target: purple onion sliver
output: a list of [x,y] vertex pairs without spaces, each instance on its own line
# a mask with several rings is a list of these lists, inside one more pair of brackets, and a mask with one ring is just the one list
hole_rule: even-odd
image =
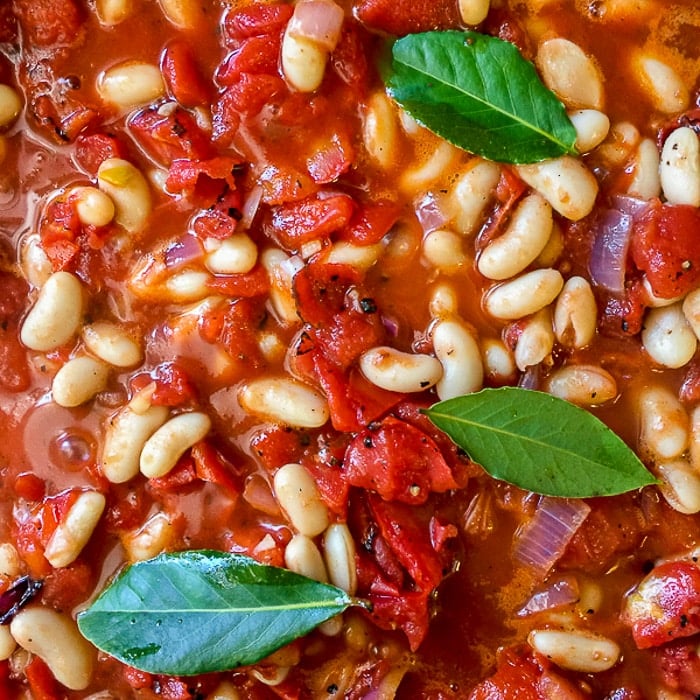
[[617,210],[608,210],[600,222],[591,253],[589,268],[592,280],[598,285],[611,292],[621,294],[624,290],[625,275],[633,221],[633,216]]

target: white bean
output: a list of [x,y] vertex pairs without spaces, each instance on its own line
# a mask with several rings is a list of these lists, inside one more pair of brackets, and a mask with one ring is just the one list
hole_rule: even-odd
[[22,239],[20,255],[20,264],[22,272],[31,285],[41,288],[51,276],[53,273],[52,265],[41,245],[40,239],[38,234],[30,234]]
[[327,400],[313,388],[290,377],[255,378],[240,389],[238,396],[239,403],[248,413],[297,428],[317,428],[323,426],[330,416]]
[[554,334],[552,326],[552,316],[549,308],[543,308],[527,320],[517,340],[514,352],[515,364],[521,371],[525,371],[528,367],[538,365],[551,355],[554,344]]
[[100,227],[108,225],[114,219],[116,211],[114,203],[110,197],[106,193],[95,187],[86,186],[74,189],[76,211],[82,224]]
[[541,194],[559,214],[573,221],[577,221],[590,213],[595,203],[598,191],[598,184],[596,179],[581,160],[568,156],[564,156],[539,163],[516,166],[518,173],[523,180]]
[[679,459],[666,462],[658,463],[655,470],[659,479],[659,489],[668,503],[675,510],[684,514],[692,514],[700,512],[700,474],[685,459]]
[[53,273],[41,289],[35,303],[24,320],[20,333],[22,343],[33,350],[44,352],[52,350],[68,342],[77,332],[82,318],[83,308],[83,287],[76,275],[63,271]]
[[12,125],[22,111],[22,101],[20,95],[16,89],[6,84],[0,84],[0,129],[4,129]]
[[[280,249],[272,248],[264,251],[261,256],[261,262],[268,274],[271,286],[269,296],[272,309],[278,321],[285,326],[294,326],[300,322],[292,289],[292,280],[295,272],[298,268],[294,260]],[[299,259],[299,266],[304,265]]]
[[399,133],[395,106],[383,91],[376,91],[369,98],[363,116],[363,142],[368,153],[383,169],[387,169],[393,165],[397,153]]
[[200,301],[211,295],[211,291],[208,285],[212,278],[208,272],[196,270],[183,270],[167,278],[165,282],[164,289],[167,299],[172,302],[181,303],[188,303]]
[[203,17],[203,5],[193,0],[157,0],[164,15],[169,22],[180,29],[191,29],[195,27]]
[[319,549],[310,537],[300,534],[295,534],[285,548],[285,566],[290,570],[317,581],[324,582],[328,581],[328,576],[323,558]]
[[504,233],[490,242],[481,252],[477,261],[477,267],[480,273],[489,279],[504,280],[521,272],[537,258],[547,243],[551,234],[553,224],[551,207],[540,195],[533,193],[522,200],[518,205],[510,220]]
[[52,396],[55,403],[64,407],[76,407],[91,400],[97,394],[105,389],[108,380],[109,368],[104,362],[88,356],[79,356],[70,359],[57,371],[52,383]]
[[258,254],[257,247],[253,240],[245,233],[237,233],[224,240],[212,251],[207,255],[205,263],[208,269],[215,274],[236,274],[249,272],[256,265]]
[[442,400],[474,392],[482,388],[484,371],[480,348],[475,337],[463,324],[456,320],[441,320],[436,323],[432,330],[432,341],[435,354],[442,366],[442,376],[436,384],[437,395]]
[[690,430],[689,461],[695,470],[700,470],[700,405],[695,405],[690,411],[689,420]]
[[404,352],[387,346],[379,346],[364,352],[359,359],[359,367],[366,378],[372,383],[386,390],[407,393],[419,392],[436,384],[442,376],[443,370],[440,361],[430,355]]
[[140,363],[143,358],[143,353],[139,343],[126,331],[117,324],[105,321],[97,321],[84,327],[82,333],[83,341],[89,351],[105,362],[116,367],[131,367]]
[[665,141],[662,151],[659,169],[661,185],[665,199],[671,204],[683,204],[696,207],[700,207],[700,138],[690,127],[679,127],[672,132]]
[[306,38],[285,31],[282,43],[281,54],[281,64],[284,75],[288,83],[295,89],[301,92],[314,92],[321,84],[325,73],[328,56],[327,51],[318,44]]
[[352,595],[357,591],[357,574],[355,558],[355,544],[349,529],[345,523],[335,523],[328,526],[323,539],[324,555],[329,576],[330,583]]
[[97,86],[98,92],[104,101],[121,109],[129,109],[149,103],[165,95],[165,87],[160,70],[156,65],[134,60],[121,63],[109,68],[98,77]]
[[50,537],[45,549],[44,556],[55,569],[67,566],[75,561],[91,537],[104,510],[106,503],[105,496],[98,492],[89,490],[79,494],[76,500],[70,507]]
[[206,700],[243,700],[243,699],[238,689],[233,683],[225,680],[218,684],[214,690],[210,694],[206,696]]
[[459,150],[447,141],[439,140],[426,160],[412,168],[404,171],[401,177],[399,185],[400,189],[409,194],[418,194],[418,192],[427,188],[446,173],[460,156]]
[[107,194],[114,203],[116,211],[115,221],[130,233],[140,231],[145,224],[152,210],[152,204],[150,188],[148,182],[140,170],[128,161],[118,158],[108,158],[100,164],[97,175],[99,189]]
[[550,394],[582,406],[593,406],[600,405],[614,399],[618,393],[616,380],[609,372],[601,367],[590,365],[578,364],[574,365],[567,365],[556,370],[547,379],[547,390]]
[[571,112],[569,116],[577,132],[577,139],[575,145],[579,153],[587,153],[591,151],[604,141],[607,136],[610,129],[610,121],[606,114],[600,111],[591,109],[582,109]]
[[660,155],[655,142],[649,138],[643,138],[638,146],[634,161],[631,167],[633,177],[627,189],[628,194],[646,200],[657,197],[661,194],[660,165]]
[[580,630],[572,631],[548,629],[532,630],[528,636],[528,643],[537,652],[546,657],[561,668],[582,673],[596,673],[605,671],[613,667],[619,660],[621,651],[619,645],[611,639],[586,631]]
[[428,233],[423,239],[422,248],[423,255],[428,263],[444,274],[449,275],[454,274],[467,263],[467,257],[463,247],[463,237],[455,232],[445,229],[437,229]]
[[538,267],[554,267],[559,260],[565,248],[565,244],[563,235],[560,224],[555,221],[549,238],[544,248],[536,259],[534,264]]
[[653,290],[648,278],[645,274],[642,278],[642,286],[644,294],[644,302],[648,308],[657,308],[666,307],[684,300],[682,295],[670,298],[657,296]]
[[554,38],[543,42],[538,48],[536,63],[541,72],[544,83],[570,108],[584,108],[600,110],[603,106],[604,94],[602,79],[595,63],[578,45],[564,38]]
[[610,167],[621,166],[632,156],[634,150],[638,145],[641,139],[641,134],[635,125],[626,121],[617,123],[612,126],[607,139],[599,146],[596,152]]
[[349,265],[357,270],[366,271],[376,264],[383,251],[383,247],[381,243],[369,245],[357,245],[344,241],[338,241],[331,244],[328,250],[326,261],[330,263]]
[[95,10],[100,23],[106,26],[113,26],[119,24],[130,16],[134,11],[133,0],[95,0]]
[[442,282],[435,285],[431,292],[429,303],[429,311],[432,318],[439,319],[454,315],[458,310],[458,302],[456,290],[452,285],[445,282]]
[[684,84],[681,78],[672,67],[660,60],[649,55],[639,54],[632,59],[632,66],[635,76],[656,109],[667,114],[673,114],[682,111],[687,108],[690,98],[688,89]]
[[672,460],[677,458],[688,448],[690,435],[688,414],[676,395],[667,388],[659,386],[648,386],[640,393],[638,406],[640,424],[639,445],[639,452],[655,460]]
[[660,365],[670,368],[676,368],[681,367],[688,363],[695,353],[698,341],[684,314],[680,303],[676,303],[669,306],[650,309],[647,313],[641,335],[644,348],[651,358]]
[[105,438],[101,462],[101,469],[104,476],[112,483],[123,483],[134,477],[139,471],[139,458],[144,445],[149,437],[167,420],[169,413],[168,407],[162,406],[151,406],[142,411],[137,412],[130,406],[126,406],[110,418],[105,429]]
[[6,660],[10,658],[17,648],[17,643],[12,635],[8,625],[2,625],[0,628],[0,660]]
[[8,542],[0,544],[0,575],[12,578],[19,576],[22,570],[22,562],[18,552],[15,546]]
[[316,484],[311,475],[302,464],[290,463],[279,468],[275,473],[273,481],[273,487],[279,505],[283,509],[293,526],[299,533],[308,537],[313,537],[323,532],[329,524],[329,518],[328,509],[321,498]]
[[77,625],[69,615],[41,605],[31,605],[20,610],[13,619],[10,625],[10,632],[19,645],[24,649],[42,659],[58,682],[72,690],[84,690],[89,684],[92,676],[94,661],[94,648],[79,632]]
[[561,275],[557,270],[549,268],[531,271],[520,276],[511,281],[492,287],[487,293],[484,300],[485,310],[493,317],[504,320],[512,320],[519,319],[534,313],[547,306],[555,299],[563,287],[564,281]]
[[490,0],[459,0],[459,11],[461,20],[464,24],[474,26],[479,24],[485,20],[488,14],[490,6]]
[[482,352],[485,374],[492,383],[501,384],[512,383],[516,375],[516,369],[515,360],[513,354],[510,350],[500,338],[486,338],[481,341],[482,348]]
[[595,298],[590,284],[583,277],[573,276],[566,281],[556,301],[553,318],[555,334],[558,342],[567,347],[583,348],[592,342],[596,331],[598,310]]
[[501,175],[501,169],[496,163],[478,158],[474,158],[470,163],[469,169],[459,177],[447,198],[447,204],[454,227],[460,234],[471,234],[477,231],[483,220],[487,206],[492,200]]
[[153,433],[146,441],[140,454],[139,467],[142,474],[148,478],[155,478],[162,477],[173,469],[184,452],[205,438],[211,428],[211,420],[205,413],[195,411],[180,414],[168,420]]
[[146,521],[141,527],[122,536],[122,543],[127,559],[132,562],[150,559],[169,548],[173,541],[176,533],[175,528],[167,514],[158,511]]
[[697,338],[700,339],[700,289],[696,289],[687,294],[682,303],[682,311],[687,321]]

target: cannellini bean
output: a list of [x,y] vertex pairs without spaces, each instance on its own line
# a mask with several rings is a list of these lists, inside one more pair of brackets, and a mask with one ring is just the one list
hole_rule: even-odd
[[107,363],[116,367],[131,367],[140,363],[143,358],[143,353],[139,343],[126,331],[117,324],[105,321],[97,321],[84,327],[82,333],[83,340],[88,350],[100,359]]
[[696,405],[691,409],[689,418],[690,426],[689,460],[694,469],[700,470],[700,405]]
[[700,207],[700,140],[697,134],[689,127],[679,127],[668,136],[663,147],[659,169],[661,185],[665,199],[671,204],[683,204],[696,207]]
[[242,700],[242,697],[238,689],[229,681],[221,681],[216,687],[206,698],[206,700]]
[[464,234],[471,234],[475,232],[482,222],[487,207],[492,200],[501,174],[500,167],[495,163],[479,158],[475,158],[470,161],[470,167],[465,173],[461,175],[448,195],[446,204],[449,209],[453,225],[458,232]]
[[[669,298],[657,296],[654,292],[647,276],[646,275],[642,277],[642,286],[644,293],[644,301],[647,307],[652,308],[657,308],[666,307],[684,301],[683,295]],[[686,316],[686,320],[690,321]]]
[[308,537],[313,537],[323,532],[329,524],[329,518],[328,509],[321,498],[315,482],[310,474],[303,465],[296,463],[289,463],[279,468],[275,473],[273,481],[273,487],[278,502],[293,526],[299,533]]
[[607,136],[610,129],[610,121],[606,114],[598,110],[590,109],[582,109],[571,112],[569,116],[577,132],[577,139],[575,145],[579,153],[587,153],[591,151],[604,141]]
[[654,361],[668,368],[676,368],[681,367],[688,363],[695,353],[697,346],[697,339],[684,314],[680,303],[676,303],[669,306],[650,309],[645,318],[641,336],[645,350]]
[[561,668],[582,673],[596,673],[605,671],[613,667],[619,661],[621,650],[617,643],[606,637],[581,630],[570,631],[566,630],[542,629],[531,631],[528,637],[528,643],[537,652],[546,657]]
[[583,348],[592,342],[596,331],[598,311],[596,301],[590,284],[583,277],[573,276],[566,281],[556,301],[553,318],[555,334],[558,342],[567,347]]
[[20,265],[23,273],[30,284],[38,288],[42,287],[53,273],[53,269],[51,263],[41,245],[38,234],[32,234],[23,238],[21,246],[20,257]]
[[427,159],[415,167],[404,171],[399,184],[401,190],[410,194],[416,194],[421,190],[425,190],[448,171],[459,157],[460,153],[458,149],[447,141],[439,140]]
[[82,318],[83,308],[83,286],[75,275],[61,270],[51,275],[41,289],[36,301],[22,324],[20,335],[22,343],[30,349],[42,352],[50,351],[68,342],[77,332]]
[[432,318],[439,319],[454,315],[458,310],[458,303],[457,294],[455,288],[450,284],[443,282],[434,286],[431,292],[429,303],[429,311]]
[[185,451],[203,439],[208,433],[211,427],[211,419],[204,413],[194,411],[180,414],[168,420],[156,430],[146,441],[140,454],[139,465],[141,473],[148,478],[156,478],[161,477],[170,472]]
[[544,41],[539,47],[536,58],[536,63],[548,88],[555,92],[568,108],[584,108],[601,110],[604,100],[603,83],[598,69],[595,63],[578,45],[564,38],[555,38]]
[[656,109],[667,114],[682,112],[689,104],[689,91],[676,71],[669,65],[649,55],[640,54],[632,58],[632,67],[635,76]]
[[688,448],[690,435],[688,414],[676,395],[667,388],[659,386],[651,386],[645,388],[640,394],[638,401],[640,426],[639,445],[640,452],[649,456],[655,460],[672,460],[677,458]]
[[485,310],[492,316],[499,319],[508,320],[519,319],[534,313],[547,306],[555,299],[563,287],[564,281],[560,273],[556,270],[550,268],[531,271],[520,276],[511,281],[492,287],[487,293],[484,300]]
[[76,407],[91,400],[94,396],[105,389],[108,380],[109,368],[103,361],[87,356],[78,356],[67,361],[56,374],[52,383],[52,396],[55,403],[64,407]]
[[114,203],[110,197],[104,192],[97,188],[89,186],[74,189],[76,211],[82,224],[100,227],[108,225],[114,218],[116,211]]
[[203,16],[203,6],[194,0],[157,0],[164,15],[169,22],[180,29],[190,29],[196,27]]
[[682,303],[682,310],[686,320],[697,338],[700,339],[700,289],[696,289],[687,294]]
[[481,341],[483,362],[485,374],[492,383],[497,384],[505,384],[510,383],[514,380],[516,373],[516,369],[515,360],[513,354],[501,339],[495,338],[486,338]]
[[257,247],[253,240],[245,233],[237,233],[224,240],[211,252],[207,255],[205,263],[208,269],[214,274],[235,274],[248,272],[256,265],[258,254]]
[[624,164],[632,155],[634,150],[638,145],[641,139],[641,135],[636,126],[626,121],[613,124],[607,138],[598,148],[596,152],[605,162],[611,166],[619,166]]
[[10,658],[17,648],[17,643],[12,635],[8,625],[2,625],[0,628],[0,660],[6,660]]
[[516,365],[521,371],[525,371],[528,367],[538,365],[551,355],[554,344],[554,336],[551,313],[548,307],[539,311],[527,320],[517,340],[514,352],[514,357]]
[[651,199],[659,196],[661,192],[660,167],[660,158],[657,146],[651,138],[645,138],[639,143],[632,167],[633,178],[626,191],[631,195],[643,199]]
[[152,102],[165,95],[165,87],[161,73],[158,66],[140,61],[126,61],[109,68],[100,75],[97,82],[97,90],[104,101],[115,106],[120,109],[131,109]]
[[490,8],[490,0],[459,0],[458,6],[461,20],[464,24],[473,26],[479,24],[485,20]]
[[442,400],[474,392],[482,388],[484,371],[480,348],[475,337],[463,324],[456,320],[441,320],[436,323],[432,330],[432,339],[434,352],[442,367],[442,376],[435,385],[438,397]]
[[150,188],[148,182],[140,170],[128,161],[118,158],[108,158],[100,164],[97,175],[99,189],[108,195],[113,202],[116,210],[115,221],[130,233],[137,232],[144,226],[152,209],[152,204]]
[[101,493],[88,490],[79,494],[76,501],[72,504],[50,537],[44,552],[44,556],[55,569],[67,566],[75,561],[91,537],[104,510],[106,503],[106,498]]
[[92,675],[94,660],[94,648],[79,632],[77,625],[69,615],[41,605],[30,605],[17,612],[10,625],[10,632],[19,645],[24,649],[42,659],[58,682],[72,690],[83,690],[89,685]]
[[132,562],[150,559],[169,548],[175,537],[175,529],[168,515],[162,512],[157,512],[152,516],[137,530],[127,533],[121,538],[127,559]]
[[328,526],[324,535],[323,541],[324,555],[329,576],[330,583],[352,595],[357,591],[357,574],[355,558],[355,544],[349,529],[345,523],[335,523]]
[[344,241],[336,241],[329,247],[326,260],[329,263],[349,265],[356,269],[365,271],[375,265],[382,253],[383,247],[381,243],[370,245],[357,245]]
[[328,57],[327,51],[316,43],[306,38],[285,31],[282,42],[281,55],[282,70],[287,81],[293,88],[301,92],[313,92],[320,86],[324,76]]
[[380,167],[387,169],[393,165],[397,153],[399,132],[395,106],[383,91],[376,91],[369,98],[363,116],[363,142],[367,151]]
[[517,166],[518,173],[523,180],[541,194],[559,214],[573,221],[577,221],[590,213],[595,203],[598,191],[598,184],[596,179],[581,160],[568,156],[544,161],[539,163]]
[[22,111],[22,101],[20,95],[17,90],[10,86],[5,84],[0,84],[0,129],[6,128],[12,125]]
[[290,377],[255,378],[240,389],[238,396],[239,403],[248,413],[297,428],[317,428],[323,426],[329,418],[329,409],[326,399],[314,389]]
[[392,274],[397,274],[403,272],[415,258],[421,246],[423,232],[417,222],[413,225],[404,221],[399,221],[385,237],[385,246],[382,258],[382,266],[385,271]]
[[16,547],[12,544],[8,542],[0,544],[0,575],[13,578],[19,575],[22,570],[22,562]]
[[480,273],[489,279],[500,280],[507,279],[521,272],[537,258],[544,248],[550,236],[553,224],[551,206],[538,194],[534,193],[524,198],[518,205],[510,220],[504,233],[489,243],[481,252],[477,261],[477,267]]
[[386,390],[407,393],[419,392],[434,385],[442,378],[443,370],[440,361],[430,355],[404,352],[387,346],[379,346],[364,352],[359,359],[359,366],[365,377],[372,383]]
[[659,480],[659,489],[668,503],[675,510],[684,514],[692,514],[700,512],[700,473],[695,469],[684,459],[676,459],[668,462],[658,463],[655,470]]
[[436,229],[427,234],[423,239],[422,248],[423,255],[428,263],[446,275],[455,274],[467,261],[467,257],[463,247],[463,237],[452,231],[444,229]]
[[551,394],[575,404],[583,406],[594,406],[603,404],[614,399],[618,393],[616,380],[609,372],[601,367],[590,365],[567,365],[556,370],[547,379],[547,391]]
[[167,298],[171,301],[179,303],[188,303],[200,301],[210,296],[211,292],[209,285],[212,276],[207,272],[196,270],[184,270],[167,278],[165,282],[164,288]]
[[[297,311],[292,289],[292,278],[298,268],[293,259],[288,256],[283,250],[272,248],[264,251],[261,256],[261,262],[268,274],[271,286],[270,293],[270,302],[278,321],[285,326],[297,325],[300,321]],[[299,266],[304,265],[299,259]]]
[[139,471],[139,458],[142,450],[148,438],[167,420],[169,413],[168,407],[162,406],[151,406],[138,412],[130,406],[126,406],[110,418],[105,430],[105,438],[101,462],[101,469],[104,476],[112,483],[123,483],[134,477]]
[[558,222],[554,222],[550,236],[545,246],[534,262],[535,266],[540,267],[553,267],[561,257],[565,247],[564,237],[560,226]]
[[295,534],[285,548],[285,566],[289,569],[295,572],[317,581],[325,582],[329,579],[323,558],[319,549],[311,538],[302,534]]
[[133,0],[95,0],[95,10],[100,23],[107,26],[113,26],[118,24],[128,18],[134,11]]

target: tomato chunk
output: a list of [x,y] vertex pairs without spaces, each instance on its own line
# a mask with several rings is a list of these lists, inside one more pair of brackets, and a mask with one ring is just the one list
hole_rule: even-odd
[[392,34],[401,35],[459,26],[460,20],[456,3],[451,0],[361,0],[356,6],[356,15],[364,23],[374,28]]

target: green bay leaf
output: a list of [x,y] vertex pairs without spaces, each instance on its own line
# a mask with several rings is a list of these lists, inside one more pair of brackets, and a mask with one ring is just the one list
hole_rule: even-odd
[[575,154],[576,131],[557,97],[542,84],[533,65],[522,56],[512,43],[474,32],[434,31],[408,35],[394,42],[391,49],[391,60],[383,63],[382,74],[390,95],[415,119],[437,134],[463,149],[495,161],[518,164],[535,162],[567,154]]
[[133,667],[152,673],[184,676],[226,670],[256,662],[357,602],[340,589],[327,584],[317,582],[282,568],[263,565],[248,557],[209,550],[192,550],[164,555],[129,566],[102,592],[89,608],[78,615],[78,625],[82,634],[100,649]]
[[448,435],[493,477],[543,495],[577,498],[614,495],[655,483],[655,479],[624,441],[588,411],[545,393],[513,387],[486,390],[440,402],[425,411],[431,421]]

